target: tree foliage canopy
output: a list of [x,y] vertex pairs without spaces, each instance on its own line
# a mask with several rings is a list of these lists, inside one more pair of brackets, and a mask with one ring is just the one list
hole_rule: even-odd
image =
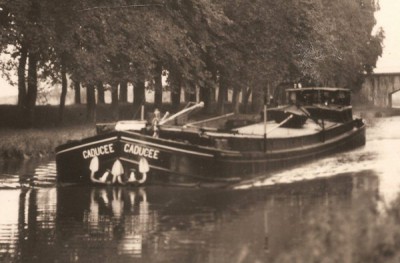
[[[383,31],[371,35],[375,24],[374,13],[378,7],[376,0],[287,0],[283,1],[265,0],[153,0],[149,1],[139,0],[73,0],[69,1],[53,0],[5,0],[0,3],[0,47],[3,51],[8,47],[14,47],[13,59],[21,57],[26,49],[29,58],[35,55],[41,74],[60,82],[62,66],[73,80],[89,85],[101,82],[111,84],[127,81],[132,83],[152,79],[159,69],[157,64],[171,72],[170,77],[172,83],[175,77],[190,86],[212,87],[218,84],[218,79],[223,75],[229,88],[238,89],[249,86],[256,90],[264,90],[267,84],[285,82],[304,82],[351,87],[359,86],[362,74],[371,72],[382,52]],[[13,60],[16,66],[19,60]]]

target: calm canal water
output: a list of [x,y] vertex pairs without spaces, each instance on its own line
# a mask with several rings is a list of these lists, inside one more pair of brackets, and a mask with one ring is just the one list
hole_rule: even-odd
[[200,189],[154,186],[143,188],[113,187],[57,187],[55,179],[56,168],[54,160],[13,162],[0,162],[0,199],[2,203],[0,217],[0,262],[276,262],[286,253],[302,245],[305,235],[310,232],[310,221],[330,213],[333,210],[343,214],[360,206],[360,202],[375,205],[378,200],[388,203],[396,197],[400,186],[400,133],[400,117],[374,119],[375,124],[370,123],[367,132],[367,146],[358,149],[315,161],[274,175],[270,178],[239,186],[234,189]]

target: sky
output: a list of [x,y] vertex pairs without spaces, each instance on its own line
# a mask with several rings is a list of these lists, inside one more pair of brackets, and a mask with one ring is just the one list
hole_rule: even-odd
[[10,86],[8,82],[4,79],[0,77],[0,97],[5,97],[17,95],[17,87],[14,87]]
[[[384,47],[382,57],[379,58],[377,64],[377,68],[373,71],[378,73],[385,72],[400,72],[400,0],[380,0],[380,9],[375,15],[377,22],[376,28],[382,27],[385,33]],[[5,80],[0,77],[0,97],[5,97],[12,96],[17,94],[17,87],[11,87]]]
[[378,58],[377,67],[375,72],[400,72],[400,0],[380,0],[380,9],[375,15],[377,22],[377,27],[382,27],[385,32],[384,47],[382,57]]

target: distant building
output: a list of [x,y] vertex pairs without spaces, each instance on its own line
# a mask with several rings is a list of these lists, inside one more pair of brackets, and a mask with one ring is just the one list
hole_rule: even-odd
[[361,94],[367,101],[375,106],[382,107],[393,107],[394,94],[400,90],[400,70],[399,72],[381,73],[374,73],[366,78],[364,82],[362,87]]

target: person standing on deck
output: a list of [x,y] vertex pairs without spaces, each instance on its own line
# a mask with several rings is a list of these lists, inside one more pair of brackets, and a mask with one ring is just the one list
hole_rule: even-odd
[[154,117],[152,121],[152,125],[154,133],[153,132],[153,137],[158,138],[159,136],[159,127],[158,127],[160,120],[160,112],[157,107],[154,112]]

